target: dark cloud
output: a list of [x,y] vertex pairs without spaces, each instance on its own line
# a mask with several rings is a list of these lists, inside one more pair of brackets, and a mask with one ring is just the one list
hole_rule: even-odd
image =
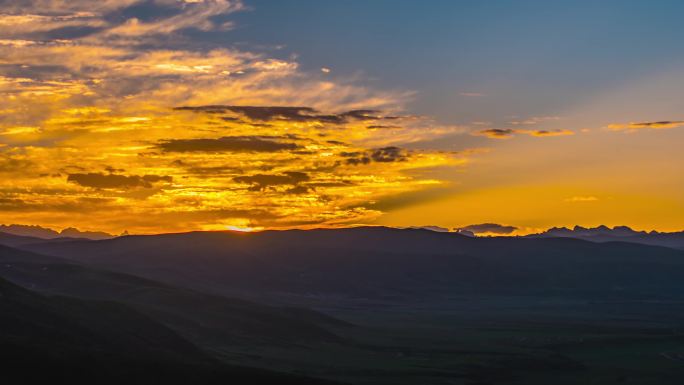
[[[352,110],[338,115],[346,118],[350,118],[358,120],[374,120],[382,118],[377,115],[381,112],[377,110],[364,109],[360,110]],[[386,119],[392,119],[396,117],[383,117]]]
[[492,223],[485,223],[479,224],[471,225],[456,229],[454,230],[461,231],[467,231],[471,232],[475,234],[485,233],[502,234],[509,234],[513,232],[518,229],[517,227],[498,224]]
[[534,137],[548,137],[561,136],[574,135],[574,132],[570,130],[557,129],[553,130],[538,130],[516,129],[488,129],[474,132],[473,135],[484,136],[496,139],[505,139],[510,138],[517,134],[526,135]]
[[6,158],[0,158],[0,173],[8,173],[27,170],[35,166],[31,161],[17,158],[8,157]]
[[507,138],[512,137],[515,132],[515,130],[511,129],[485,129],[487,130],[482,130],[477,132],[476,135],[485,136],[491,138]]
[[[347,122],[351,120],[375,120],[381,118],[376,110],[353,110],[337,114],[322,114],[318,111],[310,107],[288,106],[241,106],[219,105],[212,105],[208,106],[203,106],[191,107],[187,106],[174,108],[175,110],[199,112],[213,114],[220,114],[231,113],[238,114],[254,121],[264,121],[281,120],[301,122],[319,122],[339,124]],[[234,120],[234,117],[221,117],[225,120]]]
[[555,130],[518,130],[515,132],[535,137],[564,136],[570,135],[574,135],[574,132],[570,130],[557,129]]
[[327,140],[326,143],[334,145],[346,146],[348,145],[347,143],[335,140]]
[[43,212],[72,213],[81,214],[86,211],[92,211],[106,209],[109,214],[120,209],[109,204],[115,201],[109,198],[87,198],[83,197],[61,202],[48,202],[40,199],[32,201],[16,198],[3,198],[0,198],[0,211],[7,212]]
[[346,153],[342,153],[341,155],[348,158],[346,161],[347,164],[356,165],[360,165],[369,164],[371,161],[370,157],[366,156],[365,153],[359,152],[350,152]]
[[355,165],[368,164],[372,162],[379,162],[383,163],[407,161],[409,157],[408,151],[398,147],[392,146],[379,148],[363,152],[359,151],[353,152],[342,152],[340,155],[347,158],[346,163],[348,164]]
[[642,126],[647,127],[658,127],[674,125],[683,125],[684,121],[658,121],[654,122],[646,122],[634,123],[634,125]]
[[[277,186],[288,185],[296,187],[302,182],[310,181],[310,178],[308,174],[301,172],[286,172],[282,174],[258,174],[250,176],[243,176],[232,178],[235,182],[247,184],[251,185],[250,190],[255,191],[263,191],[271,187]],[[293,190],[297,193],[305,192],[300,190]]]
[[390,125],[370,125],[365,128],[370,129],[398,129],[402,128],[400,126]]
[[213,166],[208,166],[204,165],[204,162],[188,162],[181,159],[177,159],[169,163],[173,166],[183,168],[187,173],[196,175],[217,176],[243,175],[246,172],[241,168],[229,165]]
[[684,121],[672,120],[667,120],[663,121],[640,122],[624,123],[617,123],[608,125],[608,128],[615,130],[621,130],[644,129],[665,129],[676,128],[684,125]]
[[294,143],[278,141],[287,137],[234,136],[215,139],[177,139],[167,140],[157,144],[163,151],[170,152],[274,152],[286,150],[294,150],[300,147]]
[[387,162],[406,161],[408,157],[406,151],[398,147],[391,146],[373,150],[371,154],[371,159],[376,162]]
[[15,198],[0,198],[0,211],[14,211],[18,208],[22,207],[26,205],[26,202],[21,199]]
[[237,167],[225,166],[216,166],[214,167],[188,167],[187,170],[188,173],[196,175],[219,176],[242,174],[245,173],[243,169]]
[[286,193],[291,194],[303,194],[307,193],[311,190],[309,187],[301,185],[297,185],[287,190]]
[[83,173],[81,174],[69,174],[67,181],[76,183],[82,186],[95,188],[106,189],[124,188],[124,189],[141,187],[146,188],[151,188],[154,183],[163,182],[172,182],[172,176],[147,175],[141,176],[134,175],[130,176],[113,174],[93,173]]
[[120,172],[125,172],[125,170],[123,169],[118,169],[111,166],[107,166],[106,165],[105,170],[111,174],[113,173]]

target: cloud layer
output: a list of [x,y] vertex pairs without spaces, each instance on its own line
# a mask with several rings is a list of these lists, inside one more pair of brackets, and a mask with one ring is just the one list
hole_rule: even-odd
[[52,227],[65,227],[76,221],[117,234],[123,231],[150,232],[197,229],[222,229],[229,226],[280,227],[366,223],[381,215],[382,202],[395,196],[423,191],[442,184],[440,180],[420,176],[414,171],[460,163],[459,155],[447,152],[408,149],[408,144],[462,131],[457,127],[442,126],[426,118],[399,113],[410,92],[376,90],[342,78],[331,80],[330,73],[304,73],[296,61],[272,58],[260,52],[209,44],[196,37],[232,29],[231,14],[245,9],[240,1],[203,0],[4,1],[0,2],[0,111],[0,176],[6,181],[0,189],[0,215],[5,223],[36,223]]

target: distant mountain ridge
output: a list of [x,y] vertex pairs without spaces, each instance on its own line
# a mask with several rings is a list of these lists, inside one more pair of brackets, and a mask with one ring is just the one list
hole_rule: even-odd
[[233,296],[243,293],[258,293],[259,299],[278,300],[285,297],[291,304],[306,305],[312,297],[389,298],[420,300],[470,294],[513,295],[548,294],[577,297],[684,298],[684,252],[678,249],[623,242],[595,242],[567,237],[528,238],[524,237],[471,237],[452,232],[446,233],[420,229],[401,229],[382,227],[359,227],[340,229],[270,231],[250,233],[224,232],[203,232],[119,237],[111,240],[93,241],[45,242],[21,246],[22,249],[73,260],[90,266],[127,273],[198,290]]
[[542,233],[528,235],[526,238],[571,238],[587,240],[597,242],[612,242],[617,241],[635,243],[668,247],[680,249],[684,249],[684,231],[678,232],[636,231],[627,226],[616,226],[612,228],[603,225],[592,228],[587,228],[580,226],[575,226],[571,229],[566,227],[554,227]]
[[[656,246],[660,246],[684,250],[684,231],[678,232],[638,231],[626,226],[616,226],[612,228],[602,225],[595,227],[585,227],[577,225],[572,228],[564,227],[554,227],[540,233],[518,236],[508,235],[504,232],[496,235],[498,228],[515,229],[515,227],[488,223],[486,224],[468,226],[451,230],[440,226],[415,226],[402,228],[410,230],[424,230],[441,233],[454,233],[469,237],[483,237],[469,228],[487,227],[490,232],[488,236],[492,236],[490,228],[497,227],[494,236],[500,237],[523,238],[567,238],[580,239],[593,242],[625,242]],[[0,225],[0,244],[16,247],[26,245],[48,241],[59,242],[81,239],[86,240],[106,240],[118,237],[105,232],[91,231],[81,231],[75,228],[71,227],[59,231],[36,225],[26,225],[12,224],[10,225]]]
[[626,237],[638,235],[655,234],[665,234],[655,231],[648,232],[644,231],[636,231],[627,226],[616,226],[612,228],[602,225],[592,228],[587,228],[577,225],[571,229],[566,227],[554,227],[538,235],[561,236],[586,237],[605,235],[620,237]]
[[73,227],[66,228],[58,232],[58,231],[48,228],[36,225],[28,225],[14,224],[6,225],[0,225],[0,232],[13,235],[46,239],[65,238],[82,238],[94,240],[110,239],[116,237],[113,235],[105,232],[93,231],[81,231]]

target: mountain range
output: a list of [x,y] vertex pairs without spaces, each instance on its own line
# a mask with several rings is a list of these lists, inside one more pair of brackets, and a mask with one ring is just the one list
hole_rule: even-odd
[[637,231],[625,226],[617,226],[610,228],[604,225],[591,228],[587,228],[580,226],[576,226],[571,229],[564,227],[554,227],[542,233],[530,235],[526,237],[533,238],[553,238],[564,237],[582,239],[597,242],[606,242],[615,241],[637,243],[650,245],[654,245],[684,249],[684,231],[678,232]]
[[127,236],[106,240],[42,241],[19,246],[26,250],[67,259],[90,266],[112,270],[217,294],[260,296],[270,301],[274,296],[303,297],[318,295],[413,298],[443,296],[459,293],[561,293],[565,295],[620,296],[647,296],[653,293],[665,296],[678,296],[684,289],[680,268],[684,266],[684,252],[678,249],[622,242],[592,242],[574,238],[492,237],[476,237],[418,229],[399,229],[379,227],[360,227],[343,229],[268,231],[253,233],[227,232],[198,232],[141,236]]
[[81,238],[97,240],[113,238],[115,236],[104,232],[94,231],[81,231],[73,227],[66,228],[60,231],[36,225],[22,225],[16,224],[6,225],[2,224],[0,228],[1,233],[47,239],[64,238]]

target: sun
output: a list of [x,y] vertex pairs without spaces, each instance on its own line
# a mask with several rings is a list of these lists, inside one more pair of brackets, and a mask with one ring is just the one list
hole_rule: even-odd
[[230,225],[226,226],[226,230],[230,231],[239,232],[254,232],[263,230],[263,228],[261,227],[246,227]]

